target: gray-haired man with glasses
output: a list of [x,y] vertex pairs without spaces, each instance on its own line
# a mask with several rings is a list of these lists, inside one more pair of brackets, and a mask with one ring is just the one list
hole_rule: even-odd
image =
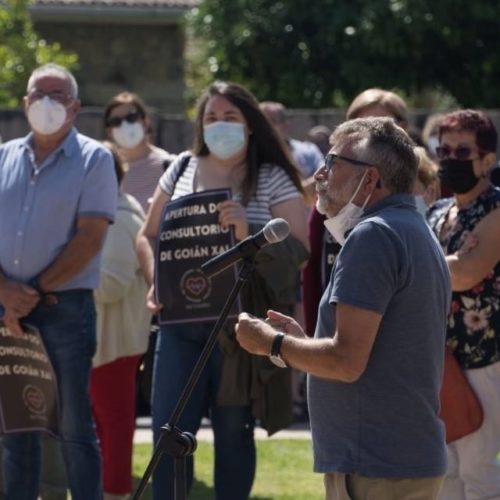
[[[114,218],[117,196],[116,179],[111,154],[99,143],[78,133],[73,124],[80,105],[77,85],[73,75],[60,65],[48,64],[35,70],[30,77],[24,102],[31,133],[23,138],[10,141],[0,146],[0,224],[2,235],[0,242],[0,300],[3,322],[15,334],[21,334],[21,323],[25,321],[39,329],[57,378],[60,404],[60,438],[72,500],[98,500],[102,498],[101,463],[87,391],[92,358],[96,341],[93,290],[98,286],[101,249],[108,225]],[[3,436],[3,458],[6,499],[36,499],[38,495],[40,471],[40,436],[34,432],[22,432]]]
[[327,500],[363,500],[371,498],[387,500],[429,500],[437,498],[446,468],[445,427],[438,417],[439,399],[444,353],[445,324],[450,300],[450,278],[444,256],[431,231],[417,211],[412,193],[418,162],[411,139],[389,118],[369,118],[349,121],[338,127],[331,138],[332,149],[315,175],[319,211],[327,215],[326,227],[342,245],[320,304],[315,338],[308,338],[292,318],[270,311],[268,323],[242,312],[236,327],[237,337],[241,345],[252,353],[266,355],[308,373],[308,389],[315,471],[324,474]]

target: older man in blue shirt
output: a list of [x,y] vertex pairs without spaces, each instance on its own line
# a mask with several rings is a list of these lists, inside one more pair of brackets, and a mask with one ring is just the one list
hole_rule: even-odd
[[[58,380],[60,403],[60,435],[68,480],[73,500],[96,500],[102,497],[100,455],[96,440],[87,390],[91,361],[95,347],[95,313],[92,290],[98,285],[100,253],[108,224],[113,221],[117,196],[116,180],[111,155],[97,142],[78,133],[72,126],[80,106],[75,78],[65,69],[51,63],[35,70],[30,78],[24,103],[27,117],[32,131],[27,137],[11,141],[0,147],[0,301],[3,311],[3,321],[11,331],[20,333],[20,321],[25,321],[39,328]],[[20,433],[3,437],[6,499],[37,499],[40,471],[40,442],[37,433]]]

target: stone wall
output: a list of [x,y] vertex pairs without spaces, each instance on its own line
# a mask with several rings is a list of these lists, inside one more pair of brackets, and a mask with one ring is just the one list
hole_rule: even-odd
[[[181,115],[162,115],[154,111],[151,115],[153,133],[153,142],[171,152],[177,153],[189,148],[192,142],[193,132],[192,123]],[[332,128],[344,120],[345,112],[341,110],[289,110],[291,136],[300,139],[304,139],[308,130],[313,126],[321,124]],[[29,131],[22,109],[13,109],[4,110],[0,109],[0,135],[4,141],[25,135]],[[81,132],[99,140],[104,139],[104,130],[102,122],[103,110],[99,107],[84,107],[77,118],[76,125]],[[421,128],[428,113],[424,110],[410,112],[411,122],[414,126]],[[491,110],[487,112],[494,122],[500,134],[500,110]],[[498,152],[500,157],[500,144]]]
[[74,72],[80,87],[80,98],[86,105],[95,106],[105,105],[109,98],[124,90],[129,90],[137,93],[143,98],[147,97],[147,104],[161,110],[165,113],[183,113],[185,107],[183,98],[184,88],[184,36],[182,26],[177,23],[157,25],[136,25],[123,23],[82,23],[42,21],[34,23],[36,31],[49,42],[59,42],[64,49],[74,51],[79,55],[80,69]]

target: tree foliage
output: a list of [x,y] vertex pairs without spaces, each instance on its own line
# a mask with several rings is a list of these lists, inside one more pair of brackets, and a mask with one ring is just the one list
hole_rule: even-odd
[[448,94],[464,106],[500,107],[500,93],[497,88],[500,81],[500,2],[488,0],[263,0],[205,0],[192,13],[190,19],[193,32],[198,39],[197,65],[201,60],[213,77],[238,81],[245,84],[262,99],[274,99],[295,107],[323,107],[343,105],[362,89],[375,86],[400,90],[407,96]]
[[19,106],[26,91],[27,81],[33,69],[48,62],[53,62],[74,70],[77,65],[77,58],[76,54],[63,51],[58,43],[48,44],[35,33],[27,11],[29,0],[10,0],[6,2],[0,2],[0,106]]

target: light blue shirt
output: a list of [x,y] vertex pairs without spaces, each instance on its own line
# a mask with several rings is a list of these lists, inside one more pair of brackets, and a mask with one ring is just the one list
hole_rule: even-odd
[[[117,203],[117,183],[112,157],[109,151],[98,142],[83,135],[72,129],[61,145],[40,165],[36,164],[32,145],[33,135],[10,141],[0,146],[0,266],[3,273],[9,278],[25,282],[37,276],[55,260],[75,234],[77,221],[80,216],[104,217],[112,223]],[[79,274],[57,288],[58,291],[80,288],[92,289],[97,287],[99,282],[100,252]]]

